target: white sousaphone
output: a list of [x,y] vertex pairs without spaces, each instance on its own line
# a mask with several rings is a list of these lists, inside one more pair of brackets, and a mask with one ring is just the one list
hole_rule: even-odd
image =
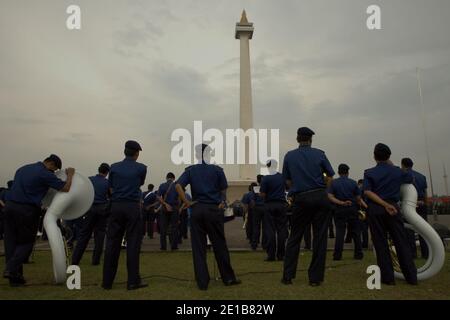
[[[434,276],[441,270],[444,264],[445,256],[445,249],[441,239],[437,233],[428,222],[423,219],[416,211],[417,203],[417,192],[413,184],[405,184],[401,186],[401,211],[407,223],[405,223],[405,227],[418,233],[425,241],[428,247],[429,253],[428,258],[424,265],[417,269],[417,276],[418,280],[424,280]],[[395,274],[396,278],[404,279],[403,274],[396,269]],[[394,265],[398,265],[398,261],[393,261]],[[396,260],[396,254],[393,255],[393,260]]]
[[[65,246],[61,231],[57,224],[58,219],[73,220],[82,216],[88,211],[92,204],[94,199],[94,191],[93,186],[90,180],[82,175],[76,172],[73,177],[70,191],[66,193],[50,189],[43,200],[44,207],[48,207],[45,215],[43,224],[47,234],[50,247],[52,252],[54,276],[56,284],[64,283],[66,279],[66,269],[67,271]],[[64,170],[61,170],[55,174],[59,179],[66,180],[66,174]]]

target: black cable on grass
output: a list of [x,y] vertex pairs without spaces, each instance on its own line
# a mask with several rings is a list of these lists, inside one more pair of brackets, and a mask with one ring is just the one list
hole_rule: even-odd
[[[177,281],[188,282],[194,282],[194,279],[190,279],[180,278],[163,275],[150,275],[146,276],[140,278],[142,279],[163,278]],[[251,271],[245,273],[237,274],[238,277],[244,277],[249,275],[262,274],[272,274],[281,273],[281,271]],[[56,285],[53,283],[43,282],[45,283],[33,283],[29,285],[25,285],[25,287],[42,286],[59,286],[64,287],[64,284]],[[354,263],[349,263],[330,266],[325,267],[329,269],[331,268],[334,269],[346,266],[352,265],[359,264],[359,262],[352,262]],[[96,287],[100,286],[99,282],[94,284],[82,284],[82,287]],[[124,285],[128,283],[124,281],[122,282],[115,282],[116,285]],[[297,269],[297,272],[307,271],[309,269]],[[0,287],[9,287],[9,284],[2,284]]]

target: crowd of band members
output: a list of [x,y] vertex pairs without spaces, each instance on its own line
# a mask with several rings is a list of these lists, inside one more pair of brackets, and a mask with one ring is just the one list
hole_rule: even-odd
[[[303,126],[297,132],[298,149],[291,150],[284,158],[282,174],[273,170],[266,176],[258,175],[242,199],[246,234],[250,247],[255,251],[259,245],[267,252],[266,261],[284,261],[283,284],[291,284],[296,274],[301,239],[305,242],[305,248],[313,251],[311,264],[308,270],[310,285],[317,286],[324,280],[325,260],[328,236],[336,238],[333,259],[341,261],[344,242],[354,242],[354,259],[363,259],[363,249],[369,246],[369,224],[384,284],[394,284],[392,263],[387,252],[386,233],[393,239],[406,280],[411,284],[417,284],[416,269],[412,260],[416,256],[415,233],[405,230],[398,206],[399,188],[402,183],[413,183],[418,191],[418,213],[426,220],[426,178],[412,169],[414,163],[408,158],[402,159],[402,170],[390,162],[391,151],[385,144],[376,144],[374,151],[376,166],[365,171],[364,178],[356,182],[349,178],[349,165],[341,164],[338,169],[339,178],[331,180],[335,173],[324,152],[311,146],[313,131]],[[190,224],[196,282],[202,291],[208,288],[209,274],[206,262],[206,239],[211,240],[224,285],[240,284],[232,269],[224,232],[223,210],[226,203],[227,180],[221,168],[203,161],[208,145],[201,145],[200,164],[189,167],[177,181],[173,173],[168,173],[165,180],[155,192],[153,184],[148,185],[148,190],[143,193],[139,190],[146,180],[147,167],[136,161],[142,148],[135,140],[125,143],[125,159],[110,166],[103,162],[98,169],[98,174],[90,178],[95,190],[95,198],[92,207],[82,218],[71,222],[72,237],[75,241],[71,264],[79,265],[90,239],[94,235],[93,265],[99,265],[106,238],[102,285],[104,289],[111,289],[116,275],[121,246],[127,248],[128,290],[137,289],[147,286],[140,277],[139,258],[143,235],[153,238],[156,230],[160,235],[160,250],[167,250],[167,239],[172,252],[187,237]],[[0,206],[4,207],[0,231],[5,229],[5,268],[4,277],[9,279],[11,286],[25,285],[22,265],[28,260],[33,247],[42,209],[40,203],[49,187],[64,192],[69,192],[74,169],[66,169],[68,180],[62,181],[52,174],[63,167],[59,156],[52,155],[43,161],[20,168],[16,173],[15,178],[0,194]],[[426,243],[420,238],[421,256],[427,259],[428,253]],[[359,209],[366,210],[368,219],[359,219]],[[193,193],[192,197],[184,191],[189,183]],[[267,163],[268,168],[278,165],[272,160]],[[27,230],[22,230],[24,219],[30,219],[25,223]],[[332,216],[336,230],[334,235]],[[32,176],[40,178],[33,182]]]

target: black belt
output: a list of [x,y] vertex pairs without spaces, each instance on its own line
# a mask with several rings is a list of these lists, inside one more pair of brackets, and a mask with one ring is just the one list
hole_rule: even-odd
[[302,192],[294,193],[294,196],[298,196],[307,194],[321,191],[325,191],[325,188],[316,188],[318,189],[314,189]]
[[25,206],[31,207],[38,210],[41,210],[41,206],[35,204],[27,203],[21,203],[10,200],[6,202],[10,202],[16,205]]

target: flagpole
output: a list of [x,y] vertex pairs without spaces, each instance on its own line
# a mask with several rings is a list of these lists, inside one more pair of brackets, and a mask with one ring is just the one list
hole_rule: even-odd
[[[429,175],[430,181],[431,192],[431,196],[434,197],[434,191],[432,175],[431,170],[430,157],[429,153],[428,140],[427,132],[426,119],[425,107],[424,106],[422,91],[420,77],[420,71],[418,67],[417,66],[416,71],[418,84],[418,88],[421,106],[422,112],[422,123],[424,132],[425,148],[428,166]],[[434,221],[438,221],[437,213],[434,209],[433,211]]]

